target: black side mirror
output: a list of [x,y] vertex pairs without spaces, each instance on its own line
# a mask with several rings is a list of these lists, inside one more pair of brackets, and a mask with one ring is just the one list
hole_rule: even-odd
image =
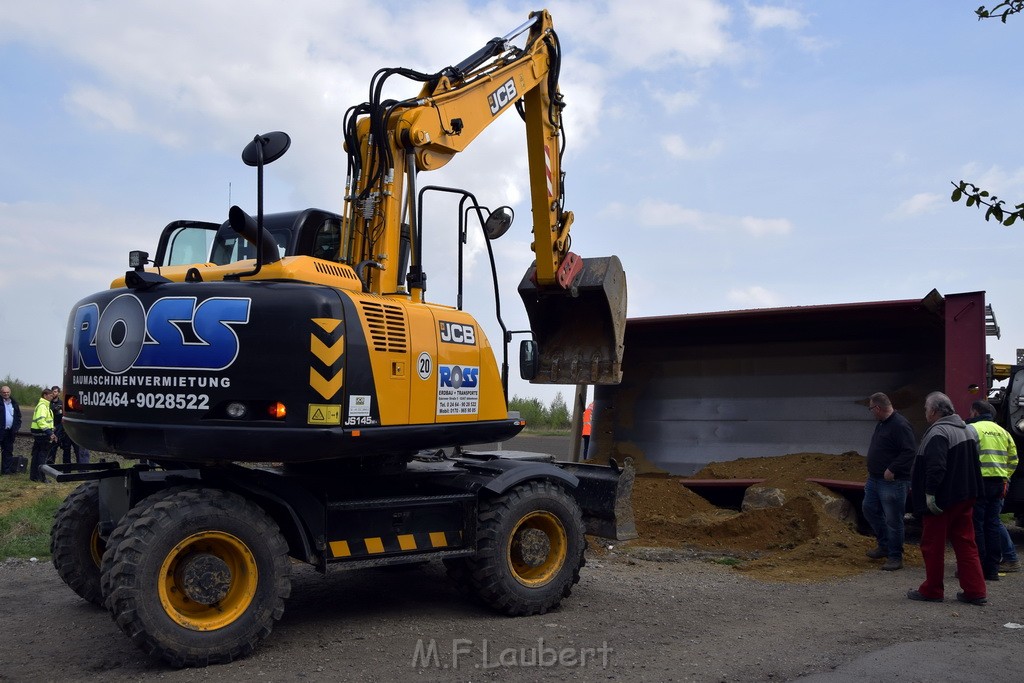
[[534,339],[521,340],[519,357],[520,373],[521,378],[528,381],[532,381],[537,375],[539,371],[539,348],[537,343]]
[[283,156],[290,146],[290,138],[285,132],[277,131],[256,137],[243,149],[242,159],[247,166],[255,167],[261,164],[269,164]]
[[488,240],[496,240],[506,233],[513,223],[514,214],[511,208],[506,206],[502,206],[490,213],[484,224],[484,232]]

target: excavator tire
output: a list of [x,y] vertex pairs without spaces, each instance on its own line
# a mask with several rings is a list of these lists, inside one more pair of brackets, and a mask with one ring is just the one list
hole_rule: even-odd
[[51,531],[51,551],[54,567],[63,581],[82,598],[98,606],[103,606],[100,566],[105,544],[99,533],[99,482],[92,481],[81,484],[65,500],[56,513]]
[[109,607],[116,623],[145,653],[153,654],[178,667],[227,663],[249,654],[270,634],[274,622],[281,618],[291,587],[288,547],[275,522],[262,509],[238,495],[217,489],[183,488],[153,503],[133,522],[116,547],[110,572]]
[[[584,563],[585,538],[581,511],[574,498],[553,482],[536,480],[520,484],[502,495],[481,502],[478,517],[478,552],[465,560],[466,580],[478,599],[491,608],[511,616],[542,614],[559,605],[579,580],[579,572]],[[462,578],[458,570],[455,577],[457,582]]]
[[446,577],[453,583],[456,588],[462,595],[472,598],[476,598],[471,579],[470,569],[465,558],[452,558],[442,560],[446,570]]
[[111,580],[117,548],[127,535],[132,524],[140,518],[155,503],[182,490],[182,487],[174,487],[157,492],[141,500],[124,515],[106,540],[106,549],[103,554],[100,566],[100,586],[104,605],[110,612],[112,609],[109,598],[112,589]]

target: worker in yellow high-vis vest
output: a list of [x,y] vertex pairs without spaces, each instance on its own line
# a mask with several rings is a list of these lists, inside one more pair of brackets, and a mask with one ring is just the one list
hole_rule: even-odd
[[976,501],[973,516],[976,541],[985,579],[993,582],[999,579],[999,567],[1002,557],[1001,532],[1002,523],[1000,516],[1009,481],[1018,463],[1018,456],[1015,442],[1009,433],[993,421],[995,410],[987,401],[974,401],[970,412],[971,420],[970,425],[978,434],[983,487]]
[[33,481],[45,482],[45,478],[40,468],[47,460],[51,446],[56,440],[51,402],[53,395],[52,389],[43,389],[34,411],[31,427],[31,432],[34,439],[31,458],[30,471],[30,477]]

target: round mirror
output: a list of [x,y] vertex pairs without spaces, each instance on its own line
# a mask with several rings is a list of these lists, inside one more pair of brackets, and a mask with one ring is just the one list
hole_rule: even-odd
[[484,224],[484,231],[488,240],[494,240],[499,238],[506,233],[511,226],[514,218],[514,214],[511,208],[506,206],[502,206],[490,213]]
[[283,156],[290,146],[290,138],[285,132],[276,131],[263,135],[257,135],[244,149],[242,153],[242,161],[249,166],[258,166],[260,161],[259,150],[262,146],[262,160],[264,164],[268,164]]

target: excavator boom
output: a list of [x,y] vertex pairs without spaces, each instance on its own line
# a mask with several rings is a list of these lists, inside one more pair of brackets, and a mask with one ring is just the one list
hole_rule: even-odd
[[[604,384],[620,382],[626,305],[625,275],[618,257],[582,258],[570,250],[573,213],[564,209],[564,174],[561,168],[564,146],[562,111],[565,105],[558,84],[562,52],[548,12],[532,12],[529,21],[503,37],[495,38],[462,62],[430,75],[403,69],[381,70],[371,85],[371,100],[354,109],[346,125],[349,172],[341,260],[363,273],[366,291],[385,295],[400,291],[406,281],[413,301],[424,301],[426,279],[420,258],[423,234],[413,210],[416,172],[442,168],[506,111],[517,109],[525,122],[529,172],[535,261],[519,287],[539,354],[539,370],[530,380],[539,383]],[[380,100],[383,81],[392,74],[420,80],[425,84],[416,98],[398,102]],[[411,243],[411,260],[407,278],[402,253],[403,225]],[[510,41],[527,32],[524,48],[514,47]]]

